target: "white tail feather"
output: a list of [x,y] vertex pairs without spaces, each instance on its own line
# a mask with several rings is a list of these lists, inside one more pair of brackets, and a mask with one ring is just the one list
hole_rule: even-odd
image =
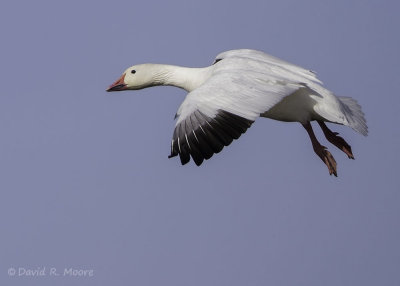
[[361,109],[361,107],[354,98],[338,96],[338,98],[341,104],[341,106],[343,113],[346,117],[348,123],[344,125],[346,125],[365,136],[367,136],[368,132],[368,129],[364,115],[364,114]]

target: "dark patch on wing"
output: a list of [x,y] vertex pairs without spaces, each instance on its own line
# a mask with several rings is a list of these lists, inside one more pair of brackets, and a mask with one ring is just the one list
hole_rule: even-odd
[[214,61],[213,65],[217,63],[223,59],[219,58]]
[[210,118],[198,110],[197,110],[178,124],[174,130],[173,137],[171,144],[171,153],[168,158],[174,157],[179,155],[182,165],[189,163],[191,155],[196,165],[200,166],[204,160],[211,158],[214,153],[218,153],[222,150],[224,146],[228,146],[234,139],[238,139],[251,125],[253,121],[223,110],[219,110],[217,114],[214,118]]

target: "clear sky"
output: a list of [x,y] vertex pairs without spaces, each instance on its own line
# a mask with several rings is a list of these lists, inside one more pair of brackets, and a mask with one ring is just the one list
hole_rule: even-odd
[[[400,285],[400,190],[399,175],[400,147],[399,108],[399,1],[295,0],[243,1],[13,1],[3,0],[0,5],[1,61],[0,126],[0,285],[171,285],[175,286],[304,285],[311,286]],[[370,134],[364,137],[343,126],[329,126],[341,134],[352,146],[356,160],[352,160],[328,143],[318,131],[317,136],[326,144],[338,163],[338,179],[329,175],[326,167],[314,153],[307,134],[300,124],[260,119],[238,140],[198,168],[193,163],[181,166],[178,158],[168,159],[174,123],[173,117],[186,92],[172,87],[158,87],[134,92],[106,93],[105,89],[133,64],[149,62],[198,67],[210,65],[219,52],[237,48],[259,49],[317,72],[325,86],[339,95],[355,97],[362,106],[368,122]],[[94,270],[86,277],[70,276],[69,270]],[[27,276],[27,270],[44,269],[44,276],[36,277]],[[59,276],[49,275],[52,267]]]

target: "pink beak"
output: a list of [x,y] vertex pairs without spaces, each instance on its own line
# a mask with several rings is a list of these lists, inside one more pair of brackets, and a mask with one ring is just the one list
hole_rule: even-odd
[[108,92],[115,91],[120,91],[128,89],[126,87],[125,81],[124,83],[125,74],[123,74],[118,80],[111,85],[110,86],[106,91]]

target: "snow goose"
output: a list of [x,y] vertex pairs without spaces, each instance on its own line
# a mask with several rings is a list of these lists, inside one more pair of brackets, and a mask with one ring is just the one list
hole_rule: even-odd
[[366,136],[368,131],[364,115],[356,101],[349,97],[338,97],[324,87],[313,72],[281,60],[260,51],[242,49],[224,52],[218,55],[211,66],[203,68],[190,68],[157,64],[144,64],[132,66],[125,71],[120,78],[109,87],[106,91],[136,90],[159,85],[169,85],[181,88],[189,92],[176,113],[176,122],[171,145],[171,154],[169,158],[179,155],[182,165],[190,162],[190,155],[198,167],[205,160],[211,158],[214,153],[218,153],[245,132],[259,116],[287,122],[300,122],[308,133],[315,152],[327,166],[330,174],[337,176],[337,163],[327,148],[319,143],[314,133],[310,121],[317,121],[328,141],[344,152],[349,158],[354,159],[350,145],[341,137],[326,126],[325,122],[345,125]]

